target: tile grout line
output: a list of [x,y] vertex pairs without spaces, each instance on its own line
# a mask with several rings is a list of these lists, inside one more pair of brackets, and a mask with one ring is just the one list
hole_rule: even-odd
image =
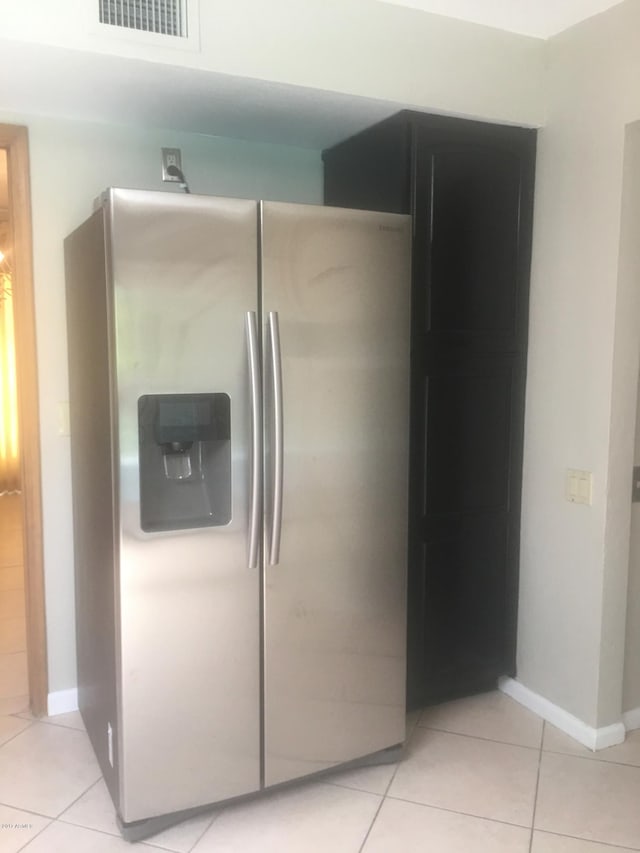
[[28,845],[38,837],[55,822],[56,819],[50,818],[48,823],[23,845],[16,849],[16,853],[20,853],[20,851],[24,850]]
[[[533,813],[530,831],[529,853],[531,853],[531,847],[533,839],[533,826],[535,818],[535,809],[543,750],[544,720],[538,747],[528,746],[501,741],[483,737],[448,731],[427,726],[420,726],[419,719],[414,726],[410,736],[407,740],[407,745],[416,732],[421,729],[441,732],[447,734],[452,734],[476,740],[481,740],[508,746],[519,746],[533,751],[537,749],[539,755]],[[462,815],[481,820],[524,829],[530,828],[525,825],[514,823],[507,821],[461,811],[431,804],[419,802],[389,795],[389,790],[397,772],[399,765],[394,772],[382,799],[391,799],[445,812]],[[362,848],[358,853],[362,853]]]
[[86,729],[71,725],[62,723],[53,723],[50,719],[46,718],[41,718],[36,721],[45,725],[54,726],[62,729],[82,732],[87,734]]
[[371,822],[364,837],[361,845],[358,850],[358,853],[363,853],[364,849],[374,825],[377,819],[385,799],[382,795],[380,802]]
[[[207,824],[188,850],[184,853],[191,853],[199,843],[211,827],[222,814],[226,811],[228,807],[220,807],[222,808],[213,809],[213,813]],[[152,839],[156,836],[151,836],[141,841],[146,845],[152,847],[158,850],[169,851],[169,853],[176,853],[171,848],[163,847],[158,844],[154,844]],[[181,823],[188,822],[189,818],[186,821],[178,823],[166,828],[170,829],[181,824]]]
[[464,732],[458,732],[431,726],[421,726],[416,723],[415,731],[419,728],[424,731],[433,731],[454,736],[469,738],[475,740],[481,740],[487,742],[523,748],[533,751],[537,751],[541,747],[509,741],[501,740],[480,735],[469,734]]
[[[74,805],[86,794],[100,782],[104,778],[102,772],[100,772],[100,776],[85,789],[70,803],[61,810],[54,819],[59,821],[62,816],[67,811]],[[61,821],[64,823],[70,823],[70,821]]]
[[203,838],[204,836],[215,822],[222,814],[225,810],[222,808],[215,811],[211,818],[211,819],[190,848],[189,853],[191,853]]
[[[79,824],[61,820],[59,817],[50,819],[50,823],[41,830],[37,835],[39,835],[47,829],[53,824],[58,823],[78,829],[85,830],[91,833],[95,833],[108,838],[123,840],[121,835],[109,832],[101,828],[88,826],[84,824]],[[153,848],[157,850],[165,851],[165,853],[177,853],[172,848],[162,847],[158,845],[151,845],[146,838],[141,841],[133,843],[144,848]],[[34,836],[27,844],[34,840],[38,836]],[[23,845],[20,850],[26,849]]]
[[0,744],[0,755],[3,747],[10,743],[33,726],[33,721],[25,721],[29,723],[26,727],[17,732],[6,740]]
[[361,846],[359,848],[358,853],[363,853],[366,844],[386,798],[386,794],[397,771],[397,765],[396,768],[389,783],[388,784],[384,794],[380,797],[380,801],[362,842]]
[[547,830],[540,830],[543,834],[565,839],[573,840],[592,845],[604,845],[615,850],[625,851],[629,851],[629,853],[636,853],[640,848],[636,847],[629,847],[606,841],[600,841],[583,838],[583,837],[568,835],[566,833],[554,832]]
[[600,764],[611,766],[634,768],[640,771],[640,764],[619,761],[615,761],[608,759],[596,757],[597,753],[604,750],[599,750],[595,752],[593,757],[590,755],[582,755],[570,752],[563,752],[553,749],[549,749],[547,748],[542,751],[551,755],[555,755],[578,760],[596,762]]
[[537,801],[538,797],[543,749],[546,721],[543,721],[540,739],[538,765],[534,797],[530,836],[529,847],[529,853],[532,853],[534,837],[536,812],[537,810]]
[[516,823],[502,819],[489,817],[476,813],[461,810],[434,804],[421,802],[417,800],[411,800],[401,797],[390,795],[384,799],[386,799],[418,806],[428,809],[459,815],[490,823],[496,823],[502,825],[526,830],[531,828],[526,824]]
[[[359,853],[363,853],[364,849],[374,825],[376,821],[384,803],[387,798],[388,793],[398,771],[401,758],[397,763],[389,781],[381,797],[379,805],[366,833],[358,852]],[[418,727],[418,721],[416,721],[406,739],[403,751],[407,749]]]
[[[593,761],[608,765],[635,768],[640,769],[640,762],[635,763],[620,761],[615,761],[608,758],[599,757],[599,754],[606,750],[598,750],[592,751],[587,755],[583,755],[575,752],[563,751],[559,749],[539,747],[513,741],[501,740],[480,735],[470,734],[463,732],[458,732],[447,729],[439,728],[432,726],[422,726],[416,724],[415,730],[419,729],[424,730],[438,732],[444,734],[473,739],[482,741],[527,749],[534,751],[540,750],[543,754],[547,753],[570,758],[574,758],[586,761]],[[546,727],[546,721],[542,720],[543,723]]]
[[51,816],[25,807],[20,807],[4,802],[0,802],[0,807],[3,807],[22,812],[26,814],[31,815],[36,817],[40,817],[52,821],[57,819]]

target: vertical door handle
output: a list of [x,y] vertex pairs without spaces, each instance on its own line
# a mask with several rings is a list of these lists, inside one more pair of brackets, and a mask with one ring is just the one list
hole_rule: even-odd
[[260,365],[256,313],[250,310],[246,315],[246,334],[250,383],[251,434],[250,489],[249,530],[248,568],[258,568],[259,549],[261,525],[262,495],[262,399]]
[[283,452],[284,448],[283,417],[282,368],[278,317],[278,312],[268,312],[268,327],[272,362],[271,367],[273,383],[274,417],[274,434],[272,524],[270,542],[269,565],[275,565],[279,562],[282,521],[283,495]]

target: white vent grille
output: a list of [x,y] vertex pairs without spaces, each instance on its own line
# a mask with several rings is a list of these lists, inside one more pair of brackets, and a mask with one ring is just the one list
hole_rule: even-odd
[[166,35],[187,38],[186,13],[186,0],[99,0],[100,12],[100,23],[131,29]]

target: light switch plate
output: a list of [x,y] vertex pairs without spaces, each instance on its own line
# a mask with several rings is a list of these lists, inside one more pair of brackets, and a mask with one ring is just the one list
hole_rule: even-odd
[[168,170],[170,166],[175,166],[178,170],[182,171],[181,154],[181,150],[177,148],[168,148],[164,147],[161,149],[162,171],[162,178],[163,182],[180,182],[180,176],[169,174]]
[[57,407],[58,435],[61,436],[70,436],[70,420],[69,401],[59,401]]
[[588,505],[592,505],[593,477],[592,472],[575,469],[567,469],[566,478],[566,499],[570,502]]

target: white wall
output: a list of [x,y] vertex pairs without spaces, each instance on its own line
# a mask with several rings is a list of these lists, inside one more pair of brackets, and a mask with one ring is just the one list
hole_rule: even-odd
[[[626,283],[633,301],[628,309],[636,324],[640,324],[640,121],[628,126],[626,137],[621,249],[620,258],[620,279]],[[631,508],[631,529],[630,544],[624,677],[623,684],[623,712],[635,711],[636,716],[640,711],[640,503],[632,503]],[[635,424],[635,442],[633,458],[633,466],[640,466],[640,382],[639,378]],[[629,411],[630,426],[633,421],[633,413]],[[631,369],[633,362],[629,359]]]
[[[524,684],[594,727],[619,722],[621,712],[630,510],[629,505],[640,321],[632,311],[638,284],[618,275],[625,125],[640,117],[637,83],[640,73],[640,3],[628,1],[548,41],[548,121],[540,134],[534,234],[523,497],[518,676]],[[594,478],[593,507],[570,504],[563,498],[566,467],[592,470]]]
[[[640,708],[640,514],[640,503],[633,503],[631,510],[631,527],[626,632],[624,681],[623,682],[623,711],[630,712]],[[636,417],[636,432],[634,456],[634,466],[640,466],[640,379],[639,377]],[[640,233],[640,217],[636,222],[636,234]],[[640,202],[640,186],[637,198]]]
[[109,185],[141,188],[178,190],[160,181],[160,147],[165,146],[182,148],[183,166],[193,192],[318,203],[322,200],[322,170],[319,152],[177,133],[49,120],[0,114],[0,122],[27,124],[29,130],[34,246],[34,271],[40,400],[47,635],[51,693],[76,686],[74,615],[72,525],[71,512],[69,438],[58,435],[58,403],[68,399],[63,238],[91,213],[93,199]]

